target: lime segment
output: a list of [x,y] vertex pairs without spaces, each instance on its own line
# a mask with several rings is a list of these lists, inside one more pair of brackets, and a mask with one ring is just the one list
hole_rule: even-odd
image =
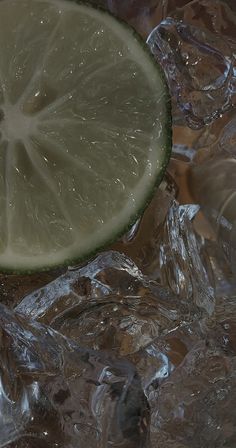
[[156,184],[161,178],[169,157],[171,141],[170,102],[165,81],[159,66],[154,62],[148,50],[133,30],[104,11],[79,3],[61,0],[1,0],[0,5],[0,200],[1,207],[0,232],[0,268],[4,270],[23,271],[43,269],[84,258],[121,234],[143,209]]

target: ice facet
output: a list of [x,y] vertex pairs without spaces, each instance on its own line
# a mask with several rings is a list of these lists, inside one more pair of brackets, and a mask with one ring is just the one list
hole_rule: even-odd
[[230,0],[226,1],[222,0],[192,0],[181,3],[174,0],[174,4],[172,4],[172,8],[169,14],[172,18],[182,21],[191,25],[205,29],[222,36],[232,45],[236,39],[235,20],[236,7],[235,3]]
[[[130,238],[126,236],[116,247],[130,254],[130,257],[120,251],[109,251],[102,253],[84,267],[72,269],[44,287],[26,296],[16,308],[18,312],[49,325],[58,331],[85,347],[103,350],[110,350],[122,356],[129,356],[145,348],[162,335],[193,321],[203,315],[211,315],[214,309],[214,293],[200,254],[201,245],[194,230],[192,221],[200,207],[194,205],[180,206],[174,201],[171,205],[171,197],[168,195],[168,201],[164,203],[166,207],[153,216],[156,224],[153,228],[153,235],[149,234],[147,250],[149,257],[144,264],[145,257],[144,246],[137,244],[138,232]],[[139,261],[142,271],[134,262],[135,257]]]
[[208,124],[227,110],[232,107],[232,98],[233,92],[234,74],[232,58],[232,52],[228,43],[220,36],[207,30],[196,27],[171,18],[167,18],[158,25],[152,32],[147,41],[152,52],[157,59],[161,62],[166,74],[172,94],[185,116],[189,126],[197,129]]
[[156,409],[152,414],[152,445],[163,448],[170,447],[178,446],[199,448],[205,446],[210,448],[221,447],[234,447],[236,442],[235,420],[236,416],[234,404],[236,398],[235,391],[236,382],[235,371],[235,356],[229,357],[218,347],[206,340],[199,343],[187,354],[183,362],[172,374],[167,380],[160,385],[156,398]]
[[216,238],[218,242],[224,250],[232,270],[235,276],[236,256],[236,173],[235,169],[236,165],[236,149],[235,145],[236,139],[236,120],[235,111],[218,121],[218,126],[214,126],[206,133],[205,142],[203,138],[198,142],[199,147],[190,169],[189,178],[189,186],[195,199],[200,205],[215,231]]
[[0,310],[1,345],[0,356],[0,403],[1,407],[0,420],[0,447],[6,447],[10,443],[15,447],[27,445],[30,439],[51,447],[90,448],[117,447],[145,447],[148,439],[148,407],[140,385],[140,381],[132,365],[127,361],[107,355],[103,353],[81,348],[74,343],[48,327],[26,319],[23,315],[13,313],[1,305]]
[[175,201],[170,208],[165,223],[158,236],[160,276],[161,283],[169,286],[175,294],[182,298],[195,302],[197,306],[204,309],[207,313],[211,314],[214,309],[214,291],[212,287],[201,256],[201,245],[198,239],[191,221],[199,211],[199,205],[187,205],[179,206]]
[[25,274],[26,275],[8,274],[0,273],[0,282],[1,302],[8,306],[10,308],[14,308],[21,300],[24,296],[45,285],[60,275],[63,271],[63,269],[58,269],[58,270],[47,272],[42,272],[34,274],[29,275]]
[[183,322],[190,322],[201,314],[201,309],[193,302],[189,302],[187,297],[180,297],[142,274],[135,264],[127,257],[117,252],[111,251],[100,255],[93,261],[84,267],[67,273],[45,287],[26,297],[17,307],[17,311],[35,319],[45,322],[55,329],[83,346],[101,350],[110,350],[122,356],[134,353],[144,348],[159,336],[165,334],[182,325]]
[[125,254],[134,261],[137,266],[150,278],[156,278],[157,254],[157,238],[159,233],[165,222],[168,211],[173,199],[177,198],[178,190],[176,183],[170,175],[166,174],[165,178],[156,192],[150,204],[145,211],[142,217],[135,225],[128,234],[125,235],[122,239],[112,246],[113,249],[121,253]]

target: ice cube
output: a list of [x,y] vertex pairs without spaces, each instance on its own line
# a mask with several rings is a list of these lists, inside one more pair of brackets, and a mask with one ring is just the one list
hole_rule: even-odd
[[48,327],[30,320],[26,320],[25,316],[10,311],[0,304],[1,349],[0,354],[0,403],[1,407],[0,420],[0,447],[4,447],[10,443],[15,447],[31,445],[30,440],[34,440],[33,444],[53,447],[88,448],[117,447],[128,448],[145,447],[148,439],[148,407],[136,371],[129,362],[103,353],[81,348],[73,342]]
[[236,440],[235,421],[236,417],[234,403],[236,398],[235,362],[235,356],[231,358],[227,357],[222,349],[207,341],[202,341],[195,346],[186,356],[184,360],[168,379],[160,385],[156,397],[156,409],[152,408],[152,417],[151,421],[152,429],[152,445],[164,448],[177,446],[198,448],[206,446],[210,448],[225,446],[231,447],[235,446]]
[[169,286],[173,292],[182,298],[193,301],[199,307],[204,309],[207,313],[212,314],[214,307],[214,291],[209,278],[201,256],[201,244],[194,229],[192,222],[199,210],[199,205],[187,205],[179,206],[175,200],[169,210],[165,223],[158,236],[159,255],[160,277],[161,284]]
[[83,346],[95,349],[111,350],[120,355],[129,355],[138,351],[151,343],[157,336],[170,331],[186,322],[190,322],[201,313],[195,303],[179,297],[166,288],[162,287],[156,282],[143,275],[134,263],[126,256],[114,251],[102,253],[86,266],[69,272],[38,291],[24,298],[22,302],[18,305],[17,310],[27,316],[45,322],[55,329]]
[[232,107],[233,99],[232,97],[233,93],[234,75],[232,51],[227,41],[221,36],[208,30],[171,18],[167,18],[158,25],[152,32],[147,41],[150,48],[155,57],[160,61],[165,71],[173,97],[176,98],[179,107],[185,115],[188,125],[193,128],[197,129],[211,122]]

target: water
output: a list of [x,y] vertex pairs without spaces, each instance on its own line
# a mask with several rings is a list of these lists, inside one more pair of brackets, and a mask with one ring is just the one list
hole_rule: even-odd
[[29,276],[1,275],[0,336],[0,447],[21,448],[106,448],[110,447],[131,448],[236,448],[236,392],[236,321],[235,317],[236,279],[236,178],[235,174],[236,152],[236,123],[235,100],[236,76],[236,5],[234,1],[206,0],[181,1],[167,0],[103,0],[93,2],[109,8],[115,14],[131,23],[148,42],[153,54],[162,64],[167,76],[173,100],[174,143],[172,157],[166,176],[141,220],[119,241],[85,265]]

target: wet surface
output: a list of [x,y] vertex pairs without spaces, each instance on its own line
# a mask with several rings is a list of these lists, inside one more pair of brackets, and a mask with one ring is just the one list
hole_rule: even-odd
[[134,448],[232,448],[236,447],[235,378],[236,356],[236,278],[235,274],[236,252],[236,189],[235,168],[236,158],[235,85],[236,14],[234,1],[211,1],[114,1],[99,3],[130,22],[146,39],[150,32],[149,45],[165,70],[173,98],[174,146],[168,173],[142,218],[131,231],[112,247],[101,253],[84,265],[57,272],[22,277],[1,275],[0,335],[1,339],[0,360],[0,446],[14,448],[58,447],[63,448],[102,448],[111,447]]

